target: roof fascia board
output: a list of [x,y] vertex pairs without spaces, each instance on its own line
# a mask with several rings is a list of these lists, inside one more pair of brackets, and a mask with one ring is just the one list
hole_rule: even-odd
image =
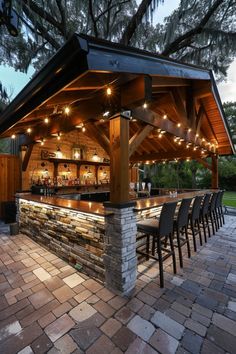
[[183,78],[187,79],[210,80],[209,71],[204,69],[180,63],[153,55],[145,54],[146,53],[132,51],[99,45],[89,41],[88,42],[89,51],[88,56],[88,65],[90,70],[96,70],[118,72],[125,72],[137,74],[157,75],[162,76]]
[[220,97],[219,93],[215,80],[214,76],[212,71],[210,71],[211,80],[212,84],[212,92],[219,111],[225,128],[227,134],[232,150],[233,154],[235,154],[236,153],[234,145],[232,139],[228,123],[226,118],[225,115],[222,103]]

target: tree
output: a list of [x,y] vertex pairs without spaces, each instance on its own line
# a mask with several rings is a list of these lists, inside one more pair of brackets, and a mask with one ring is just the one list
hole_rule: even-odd
[[225,113],[229,126],[231,133],[231,134],[234,144],[236,144],[236,102],[227,102],[223,104],[223,106]]
[[142,0],[137,7],[135,0],[89,0],[85,1],[69,0],[54,0],[50,1],[38,0],[13,0],[13,5],[20,18],[21,34],[15,39],[9,36],[7,32],[0,28],[0,63],[7,63],[19,70],[26,71],[30,63],[38,70],[52,55],[75,31],[118,42],[129,46],[129,44],[175,58],[185,62],[199,64],[208,68],[212,68],[220,77],[226,76],[226,72],[236,53],[236,44],[235,17],[236,4],[235,0],[181,0],[178,8],[166,20],[164,24],[158,24],[154,26],[151,20],[154,13],[159,14],[156,10],[159,3],[165,0]]

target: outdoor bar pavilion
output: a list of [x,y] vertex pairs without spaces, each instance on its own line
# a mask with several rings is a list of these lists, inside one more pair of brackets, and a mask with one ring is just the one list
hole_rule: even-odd
[[[234,149],[213,75],[211,71],[194,66],[181,63],[158,55],[83,35],[74,35],[53,57],[48,63],[24,88],[0,116],[0,137],[8,137],[17,138],[21,147],[21,179],[22,189],[28,190],[39,181],[34,179],[34,173],[42,166],[51,173],[50,188],[45,195],[44,185],[39,186],[39,194],[21,193],[17,194],[18,218],[20,230],[89,274],[105,281],[107,287],[124,294],[128,293],[135,287],[137,262],[136,251],[136,222],[142,218],[154,217],[168,197],[148,197],[140,199],[131,198],[130,182],[138,182],[137,164],[163,162],[193,159],[201,163],[212,172],[212,189],[218,189],[218,156],[234,154]],[[104,203],[85,200],[75,200],[71,194],[82,194],[86,192],[97,194],[106,192],[109,199]],[[63,186],[58,186],[58,176],[64,167],[69,173],[69,166],[73,171],[77,180]],[[88,179],[81,178],[88,172],[95,175],[93,181],[88,184]],[[105,172],[109,177],[109,183],[103,183],[99,175]],[[60,155],[64,143],[67,152],[64,156]],[[60,198],[69,191],[72,197]],[[95,160],[98,155],[103,157]]]

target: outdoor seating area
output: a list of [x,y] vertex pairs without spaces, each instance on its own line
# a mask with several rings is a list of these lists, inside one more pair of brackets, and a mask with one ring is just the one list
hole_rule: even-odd
[[202,247],[197,238],[197,252],[193,252],[193,247],[191,242],[192,257],[188,259],[187,248],[183,248],[183,268],[179,267],[177,252],[177,275],[173,274],[171,257],[164,262],[165,287],[161,289],[159,283],[159,270],[156,262],[151,259],[139,265],[136,286],[133,294],[128,297],[122,297],[105,288],[103,284],[79,272],[58,257],[24,235],[10,236],[8,226],[1,224],[0,249],[0,347],[2,353],[85,353],[94,354],[107,353],[126,354],[141,353],[199,353],[203,354],[216,353],[234,353],[236,344],[236,217],[226,215],[224,225]]
[[[188,257],[191,258],[190,239],[192,243],[194,252],[197,252],[197,240],[201,247],[203,244],[203,234],[204,236],[204,241],[207,242],[207,237],[206,230],[208,230],[208,238],[215,234],[224,223],[224,217],[222,204],[222,200],[224,191],[217,191],[219,192],[207,193],[204,195],[198,195],[193,198],[184,198],[179,204],[177,201],[173,202],[164,203],[161,209],[159,217],[147,218],[138,222],[137,227],[138,234],[137,239],[138,244],[137,253],[145,256],[145,260],[153,259],[158,262],[160,278],[160,287],[164,288],[164,281],[163,270],[164,262],[167,258],[172,257],[173,273],[176,274],[176,259],[175,248],[178,249],[180,267],[183,268],[182,246],[187,245]],[[145,239],[144,243],[139,241]]]

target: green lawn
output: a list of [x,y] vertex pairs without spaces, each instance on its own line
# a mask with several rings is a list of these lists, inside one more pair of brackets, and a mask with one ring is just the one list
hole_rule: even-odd
[[223,204],[229,206],[236,207],[236,192],[225,192],[224,195],[223,200]]

